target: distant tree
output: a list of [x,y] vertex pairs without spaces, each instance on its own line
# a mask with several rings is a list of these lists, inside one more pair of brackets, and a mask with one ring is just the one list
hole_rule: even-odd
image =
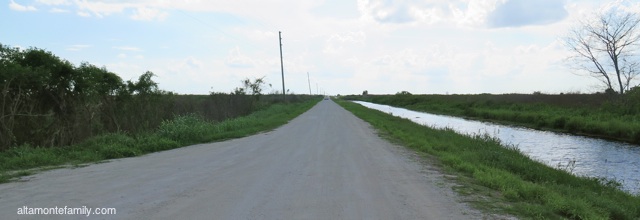
[[244,88],[240,87],[236,87],[232,92],[232,94],[237,95],[246,95],[246,92]]
[[[264,79],[266,77],[262,77],[258,78],[255,78],[253,81],[248,78],[246,78],[241,81],[242,85],[243,86],[235,88],[232,93],[238,95],[245,95],[249,93],[257,99],[255,100],[259,100],[262,94],[263,90],[263,88],[266,83]],[[271,87],[271,84],[268,85]]]
[[412,95],[410,92],[406,91],[400,91],[402,92],[397,92],[396,95]]
[[364,90],[362,94],[364,96],[368,95],[368,91],[366,90]]
[[628,90],[632,80],[638,75],[638,67],[640,67],[640,61],[638,54],[640,47],[640,16],[633,12],[626,11],[620,8],[612,7],[611,8],[598,12],[595,17],[582,20],[570,31],[569,36],[564,39],[566,47],[573,53],[569,59],[574,67],[580,71],[600,80],[608,89],[617,90],[621,94]]
[[604,92],[604,94],[610,95],[614,95],[618,93],[612,88],[607,88]]

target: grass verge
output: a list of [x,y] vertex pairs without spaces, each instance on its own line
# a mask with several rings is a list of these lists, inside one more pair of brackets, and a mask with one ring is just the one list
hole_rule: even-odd
[[164,121],[155,132],[142,134],[134,136],[121,133],[114,133],[97,136],[74,146],[48,148],[25,146],[14,147],[0,153],[0,183],[9,181],[15,177],[27,175],[31,175],[35,169],[45,169],[59,167],[63,165],[74,165],[111,159],[137,156],[149,153],[177,148],[198,143],[203,143],[247,136],[256,133],[273,129],[286,123],[314,106],[321,99],[319,98],[308,101],[289,104],[274,104],[264,109],[253,113],[247,116],[231,119],[217,123],[209,122],[194,114],[190,114],[176,117],[172,120]]
[[471,137],[462,135],[450,130],[439,130],[419,125],[408,120],[397,117],[350,102],[338,101],[339,104],[370,124],[391,140],[415,150],[432,156],[444,170],[458,176],[457,180],[463,187],[457,190],[463,194],[481,194],[484,199],[477,199],[476,206],[498,208],[498,211],[525,218],[548,219],[640,219],[640,197],[628,194],[618,189],[614,183],[595,178],[577,177],[565,171],[551,168],[529,158],[513,147],[505,147],[497,140],[485,135]]

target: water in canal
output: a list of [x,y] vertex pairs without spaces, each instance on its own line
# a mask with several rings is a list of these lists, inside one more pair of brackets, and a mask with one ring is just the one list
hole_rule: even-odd
[[[562,167],[571,171],[577,176],[602,177],[615,180],[621,183],[624,190],[634,194],[640,194],[640,146],[625,143],[572,135],[497,124],[470,120],[454,117],[418,112],[405,109],[365,102],[357,101],[355,102],[369,108],[378,110],[411,120],[417,123],[438,128],[449,127],[462,134],[479,134],[487,133],[500,139],[504,144],[513,145],[531,158],[553,167]],[[569,165],[570,161],[575,161],[575,165]]]

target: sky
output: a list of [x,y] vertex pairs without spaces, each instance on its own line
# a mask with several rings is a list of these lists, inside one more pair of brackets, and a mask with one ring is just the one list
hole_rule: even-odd
[[[229,92],[239,86],[242,79],[264,77],[269,84],[263,89],[267,92],[282,91],[282,86],[278,32],[282,34],[285,85],[289,92],[299,94],[361,94],[365,89],[371,94],[393,94],[400,91],[422,94],[532,93],[537,90],[544,93],[579,92],[588,93],[602,90],[598,80],[583,75],[568,66],[566,59],[570,54],[562,40],[579,19],[593,14],[612,1],[596,0],[314,0],[291,1],[287,0],[80,0],[9,0],[0,5],[0,43],[11,47],[44,49],[76,65],[87,62],[116,73],[124,80],[135,80],[146,71],[152,71],[161,89],[182,94],[207,94],[211,92]],[[640,3],[633,1],[615,1],[623,6],[640,12]]]

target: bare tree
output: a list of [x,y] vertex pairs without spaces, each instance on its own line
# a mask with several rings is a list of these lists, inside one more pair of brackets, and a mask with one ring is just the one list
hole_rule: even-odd
[[573,54],[569,59],[578,70],[598,79],[607,87],[607,90],[614,92],[616,89],[621,94],[628,90],[633,80],[639,73],[638,68],[640,64],[640,57],[638,56],[640,39],[640,15],[616,7],[613,7],[598,13],[594,18],[582,20],[570,31],[569,36],[564,39],[566,45]]

